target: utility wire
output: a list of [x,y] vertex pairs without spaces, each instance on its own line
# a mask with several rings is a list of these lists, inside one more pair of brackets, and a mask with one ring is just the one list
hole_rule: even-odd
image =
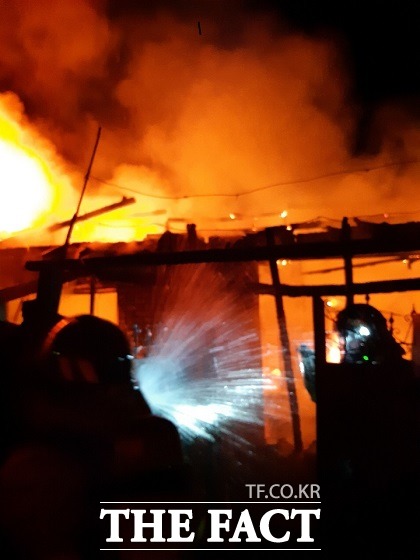
[[178,200],[196,198],[210,198],[214,197],[225,198],[238,198],[277,187],[301,184],[312,182],[322,179],[343,175],[347,175],[364,172],[365,173],[386,168],[419,164],[420,160],[406,160],[408,161],[391,162],[366,168],[349,169],[327,173],[310,177],[298,179],[290,181],[284,181],[258,187],[245,191],[234,193],[208,193],[188,194],[173,196],[175,195],[158,195],[145,192],[120,185],[97,177],[91,176],[92,179],[98,182],[109,186],[138,194],[146,197],[167,200]]

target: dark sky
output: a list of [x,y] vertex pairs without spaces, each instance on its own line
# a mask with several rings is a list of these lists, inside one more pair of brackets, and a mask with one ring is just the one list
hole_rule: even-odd
[[412,0],[391,1],[342,1],[320,0],[314,2],[310,0],[284,0],[286,1],[264,3],[252,2],[257,7],[259,3],[262,9],[274,9],[280,18],[285,17],[295,26],[310,35],[335,34],[343,39],[343,48],[347,55],[348,67],[353,80],[351,90],[354,100],[363,107],[354,141],[353,150],[355,154],[375,151],[375,147],[369,144],[369,132],[374,109],[384,102],[393,102],[399,104],[417,120],[420,116],[420,3]]
[[420,3],[413,0],[389,1],[369,0],[241,0],[237,1],[199,0],[161,0],[153,2],[109,0],[108,9],[111,19],[125,14],[150,15],[164,9],[176,15],[183,20],[200,20],[204,31],[207,21],[216,19],[227,44],[239,40],[241,24],[244,20],[264,15],[272,22],[272,28],[283,34],[289,26],[290,31],[296,30],[312,36],[334,35],[342,39],[354,77],[354,93],[362,101],[373,103],[389,98],[420,94],[420,80],[419,76],[420,60]]
[[310,33],[322,33],[331,29],[342,35],[347,43],[350,62],[353,66],[356,92],[364,101],[373,102],[389,97],[418,94],[420,90],[419,72],[420,56],[419,34],[420,30],[420,3],[407,0],[382,2],[376,1],[355,2],[319,0],[315,2],[308,0],[290,0],[278,3],[287,17],[299,27]]
[[412,0],[389,1],[367,0],[340,0],[235,0],[220,2],[216,0],[161,0],[153,2],[109,0],[107,9],[111,19],[123,17],[127,15],[151,17],[162,10],[166,10],[183,21],[190,21],[192,26],[199,20],[205,36],[207,26],[218,22],[218,46],[234,48],[241,44],[243,28],[246,22],[256,18],[264,18],[268,23],[268,27],[274,35],[301,33],[309,37],[334,39],[340,46],[347,73],[351,78],[351,85],[348,90],[349,102],[360,105],[360,115],[352,150],[354,154],[373,153],[378,149],[369,137],[373,115],[378,106],[389,102],[398,104],[415,119],[420,117],[419,99],[420,95],[420,3]]

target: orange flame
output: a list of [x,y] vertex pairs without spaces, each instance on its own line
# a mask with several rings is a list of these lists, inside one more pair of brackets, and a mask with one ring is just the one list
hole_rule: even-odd
[[46,164],[33,148],[25,143],[23,130],[4,110],[0,110],[0,167],[3,180],[0,189],[0,235],[9,234],[38,224],[51,209],[54,201],[54,189],[52,177]]
[[[72,187],[72,179],[69,174],[57,168],[58,157],[45,140],[40,137],[25,120],[19,100],[12,93],[0,97],[0,175],[2,179],[0,185],[0,240],[19,234],[33,232],[37,237],[37,242],[44,241],[43,232],[39,228],[70,218],[76,206],[77,193]],[[152,213],[141,220],[128,217],[125,210],[116,210],[112,214],[76,224],[72,238],[74,242],[94,241],[111,242],[141,240],[149,233],[162,233],[162,225],[149,223]],[[94,196],[87,196],[83,204],[82,212],[100,208],[116,201],[114,196],[99,195],[96,190]],[[56,242],[51,239],[52,245]]]
[[[138,223],[133,219],[128,218],[120,219],[111,219],[105,216],[104,218],[81,223],[76,225],[72,237],[72,241],[79,242],[93,241],[107,243],[140,241],[150,234],[162,234],[162,226],[145,222],[146,223]],[[95,199],[100,200],[104,201],[104,197]]]

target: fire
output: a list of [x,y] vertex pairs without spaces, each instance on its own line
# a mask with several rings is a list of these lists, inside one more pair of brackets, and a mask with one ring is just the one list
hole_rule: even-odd
[[93,241],[107,243],[128,242],[143,240],[147,235],[158,234],[162,234],[162,226],[155,224],[151,224],[146,222],[138,223],[133,219],[112,219],[102,218],[102,220],[92,220],[88,222],[81,223],[76,225],[72,238],[73,242]]
[[13,120],[2,107],[0,111],[0,167],[2,180],[0,188],[0,238],[26,228],[38,225],[42,219],[52,208],[55,190],[50,172],[46,164],[34,149],[25,142],[25,135],[18,123]]
[[[82,179],[80,171],[75,170],[71,171],[61,160],[52,144],[40,134],[26,118],[23,105],[14,93],[0,94],[0,166],[2,181],[0,185],[0,242],[16,235],[29,243],[60,244],[64,239],[62,232],[54,236],[48,233],[48,226],[70,219],[77,205]],[[141,240],[150,234],[160,234],[166,229],[161,219],[154,223],[155,216],[166,214],[166,210],[158,210],[142,201],[142,213],[127,214],[126,210],[115,210],[105,216],[100,216],[76,224],[72,236],[71,242],[128,242]],[[91,192],[87,192],[83,200],[80,214],[100,209],[115,202],[115,192],[107,194],[94,188]]]

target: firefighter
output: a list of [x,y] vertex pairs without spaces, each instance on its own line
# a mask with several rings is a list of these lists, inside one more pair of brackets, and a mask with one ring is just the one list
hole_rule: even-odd
[[401,360],[405,352],[403,348],[398,344],[387,327],[387,323],[385,317],[375,308],[368,304],[351,304],[337,314],[336,326],[342,341],[343,346],[344,362],[348,363],[357,364],[369,363],[370,364],[383,364],[389,361],[393,362]]
[[89,315],[61,319],[49,330],[38,357],[28,375],[19,405],[21,420],[21,437],[0,470],[0,528],[10,558],[51,560],[57,558],[81,559],[97,553],[101,536],[96,508],[101,500],[138,500],[147,497],[162,499],[181,490],[184,479],[182,448],[177,428],[166,419],[154,416],[141,393],[132,386],[132,362],[129,343],[122,331],[111,322]]

